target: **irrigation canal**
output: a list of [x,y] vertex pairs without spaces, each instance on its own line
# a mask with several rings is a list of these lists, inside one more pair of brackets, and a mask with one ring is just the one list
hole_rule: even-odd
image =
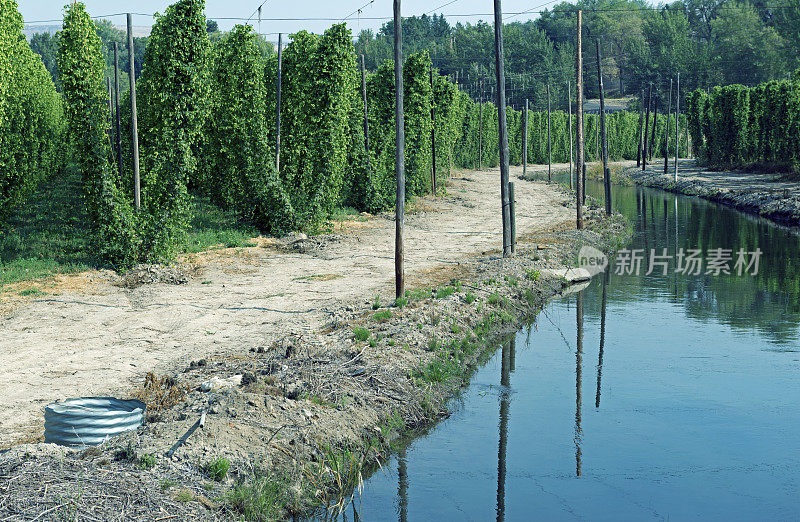
[[[499,349],[452,406],[454,415],[408,446],[367,480],[356,506],[363,520],[639,520],[652,519],[797,520],[800,516],[800,435],[800,239],[798,233],[702,200],[638,187],[615,187],[615,207],[634,223],[635,236],[628,253],[622,252],[584,290],[550,303],[531,326]],[[701,249],[702,267],[687,267],[690,249]],[[730,250],[729,273],[714,274],[728,254],[715,249]],[[602,198],[602,185],[590,182],[588,192]],[[752,263],[755,250],[761,250],[757,275]],[[649,275],[651,248],[658,256]],[[739,249],[748,254],[737,268]],[[641,258],[638,275],[634,261]]]

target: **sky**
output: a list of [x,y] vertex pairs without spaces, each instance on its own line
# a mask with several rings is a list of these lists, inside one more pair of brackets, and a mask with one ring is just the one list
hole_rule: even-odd
[[[262,7],[261,33],[268,35],[280,32],[291,33],[304,29],[312,32],[319,33],[351,14],[347,21],[355,36],[362,29],[379,29],[382,24],[392,18],[393,1],[387,0],[344,0],[336,2],[321,0],[297,0],[291,3],[284,0],[267,0]],[[402,15],[407,16],[438,13],[445,15],[450,23],[486,21],[493,20],[493,0],[403,0],[402,5]],[[228,30],[235,24],[245,22],[224,18],[247,18],[253,15],[252,24],[258,30],[258,18],[254,13],[263,0],[206,0],[206,16],[218,22],[222,30]],[[97,16],[128,12],[150,14],[163,11],[173,1],[167,0],[140,0],[124,2],[120,0],[84,0],[90,15]],[[69,0],[18,0],[20,10],[25,20],[36,25],[60,25],[64,5]],[[504,21],[522,21],[535,18],[541,6],[550,7],[561,0],[503,0]],[[152,26],[152,16],[134,16],[134,26]],[[125,25],[125,15],[108,17],[115,25]],[[327,18],[331,20],[266,20],[269,18]],[[527,10],[535,11],[522,15],[513,15]],[[362,7],[360,18],[356,11]]]

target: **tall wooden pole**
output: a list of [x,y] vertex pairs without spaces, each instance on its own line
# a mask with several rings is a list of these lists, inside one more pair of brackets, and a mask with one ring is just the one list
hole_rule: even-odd
[[550,84],[548,80],[547,87],[547,95],[548,117],[547,125],[548,143],[548,182],[551,182],[552,160],[552,151],[551,128],[551,109],[550,88]]
[[479,106],[479,116],[478,139],[478,166],[479,170],[482,170],[482,150],[483,152],[482,143],[482,124],[483,120],[482,116],[483,110],[483,96],[484,92],[483,87],[483,80],[481,80],[481,90]]
[[674,176],[674,180],[677,181],[678,171],[679,145],[679,127],[680,105],[680,73],[677,74],[676,99],[676,108],[675,145],[675,155]]
[[672,79],[670,79],[670,87],[668,99],[668,109],[666,113],[667,126],[664,143],[664,175],[668,175],[668,166],[669,150],[668,143],[670,136],[670,120],[672,109],[672,87],[673,89]]
[[368,112],[366,82],[365,61],[363,53],[361,56],[361,70],[362,90],[362,94],[364,110],[364,121],[363,121],[365,145],[365,150],[368,155],[369,151],[369,137]]
[[114,67],[115,71],[114,92],[115,117],[116,135],[116,152],[118,173],[121,177],[122,173],[121,140],[121,125],[119,109],[120,105],[119,100],[119,94],[120,90],[119,81],[119,61],[118,42],[115,41],[113,46],[114,54]]
[[600,98],[600,124],[601,144],[603,168],[604,182],[605,204],[606,215],[610,216],[612,212],[611,189],[610,171],[608,167],[608,149],[605,108],[603,76],[602,71],[600,52],[599,40],[596,40],[596,52],[598,75]]
[[509,180],[509,150],[507,134],[505,87],[504,54],[503,47],[501,0],[494,0],[495,58],[497,85],[497,99],[499,131],[499,142],[502,222],[503,228],[503,258],[511,255],[509,192],[508,186]]
[[[113,90],[110,76],[107,78],[108,103],[109,113],[108,130],[107,130],[109,138],[109,143],[112,144],[114,143],[114,127],[113,120],[114,116],[113,109]],[[111,155],[113,159],[114,154],[113,149]]]
[[651,131],[651,139],[649,145],[648,153],[648,157],[652,162],[653,155],[653,151],[655,147],[656,131],[657,127],[658,115],[658,106],[659,98],[657,95],[654,102],[653,125]]
[[637,152],[637,167],[641,167],[642,154],[644,135],[643,131],[644,127],[644,113],[645,109],[644,100],[644,89],[642,89],[640,96],[640,109],[639,132],[639,136]]
[[432,189],[432,194],[435,196],[437,192],[436,167],[436,150],[435,129],[436,125],[435,114],[435,104],[434,81],[434,76],[433,69],[431,66],[430,73],[430,81],[432,93],[431,114],[431,121],[432,125],[431,130],[431,143],[432,165],[431,177]]
[[523,175],[525,175],[527,171],[527,160],[528,138],[528,109],[529,103],[527,98],[525,101],[524,115],[523,122],[524,126],[523,133],[522,155],[523,169]]
[[278,59],[276,81],[276,106],[275,129],[275,137],[276,141],[275,150],[275,162],[276,172],[280,172],[280,159],[281,137],[280,131],[281,125],[281,95],[282,73],[282,34],[278,33]]
[[652,96],[652,83],[651,83],[648,90],[648,99],[645,120],[645,124],[643,128],[643,133],[642,162],[641,161],[642,170],[645,171],[647,163],[648,137],[649,124],[650,116],[650,108]]
[[568,80],[568,95],[569,117],[568,123],[569,129],[569,142],[570,164],[570,168],[569,172],[570,176],[570,190],[574,189],[573,188],[573,162],[574,142],[573,135],[572,116],[571,93],[571,85]]
[[136,211],[140,210],[141,204],[139,161],[138,132],[138,116],[136,103],[135,70],[132,23],[132,13],[127,13],[127,37],[128,41],[129,73],[131,104],[131,120],[133,167],[134,189],[134,200]]
[[583,203],[582,199],[583,187],[584,145],[583,110],[583,89],[582,66],[582,41],[581,37],[582,17],[582,10],[577,10],[577,41],[576,64],[576,101],[577,135],[576,182],[577,192],[577,229],[583,229]]
[[396,297],[402,297],[404,293],[404,259],[403,238],[404,220],[405,188],[404,149],[405,144],[404,127],[403,86],[402,27],[401,14],[401,0],[393,0],[394,32],[395,112],[396,134],[396,207],[395,267],[396,287]]

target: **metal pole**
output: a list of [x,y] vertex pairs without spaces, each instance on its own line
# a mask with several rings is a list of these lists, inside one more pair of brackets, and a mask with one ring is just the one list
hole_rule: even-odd
[[494,10],[495,54],[497,86],[497,105],[498,109],[499,141],[502,223],[503,227],[503,257],[511,256],[510,220],[509,195],[508,191],[509,173],[509,150],[507,134],[505,87],[504,54],[503,48],[501,0],[494,0]]
[[281,92],[282,70],[282,34],[278,33],[278,59],[276,81],[276,110],[275,129],[276,139],[275,162],[276,172],[280,172],[280,159],[281,137],[280,133],[281,115]]
[[131,99],[131,116],[133,167],[134,189],[134,200],[136,211],[140,210],[141,204],[139,161],[138,132],[138,116],[136,103],[135,70],[132,24],[132,13],[127,13],[127,32],[128,44],[130,93]]
[[581,32],[582,20],[582,10],[577,10],[577,42],[576,65],[576,106],[577,128],[577,161],[576,165],[577,209],[577,229],[583,229],[583,203],[582,198],[583,184],[584,146],[583,109],[582,48]]
[[396,213],[395,217],[396,225],[395,250],[396,297],[402,297],[404,293],[404,261],[403,238],[405,190],[404,149],[405,144],[404,133],[403,86],[402,39],[401,0],[393,0],[394,32],[395,112],[396,134]]

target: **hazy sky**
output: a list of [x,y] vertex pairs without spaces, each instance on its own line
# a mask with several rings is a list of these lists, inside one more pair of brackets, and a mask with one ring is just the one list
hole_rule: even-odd
[[[335,2],[320,0],[298,0],[293,2],[268,0],[262,8],[261,33],[289,33],[304,29],[314,32],[320,32],[362,7],[361,19],[354,13],[347,21],[354,34],[365,28],[377,29],[385,21],[391,19],[393,2],[389,0],[375,0],[368,6],[369,0],[346,0]],[[493,0],[434,0],[403,0],[402,5],[403,16],[419,15],[433,12],[445,14],[451,23],[493,19]],[[84,0],[91,15],[97,16],[123,12],[148,13],[161,12],[172,2],[168,0]],[[223,20],[227,17],[248,19],[263,0],[206,0],[206,16],[217,21],[224,30],[244,21]],[[68,0],[18,0],[20,10],[26,22],[57,20],[53,22],[38,23],[35,25],[49,25],[60,24],[63,8]],[[534,12],[514,17],[512,13],[530,10],[538,11],[545,2],[547,7],[554,5],[557,1],[537,0],[503,0],[504,19],[511,21],[532,19],[539,15]],[[134,26],[151,25],[153,19],[149,16],[134,16]],[[266,20],[269,18],[327,18],[332,20]],[[125,16],[116,16],[108,18],[116,25],[125,25]],[[252,25],[258,27],[257,15],[253,15]],[[454,16],[466,14],[479,16]]]

